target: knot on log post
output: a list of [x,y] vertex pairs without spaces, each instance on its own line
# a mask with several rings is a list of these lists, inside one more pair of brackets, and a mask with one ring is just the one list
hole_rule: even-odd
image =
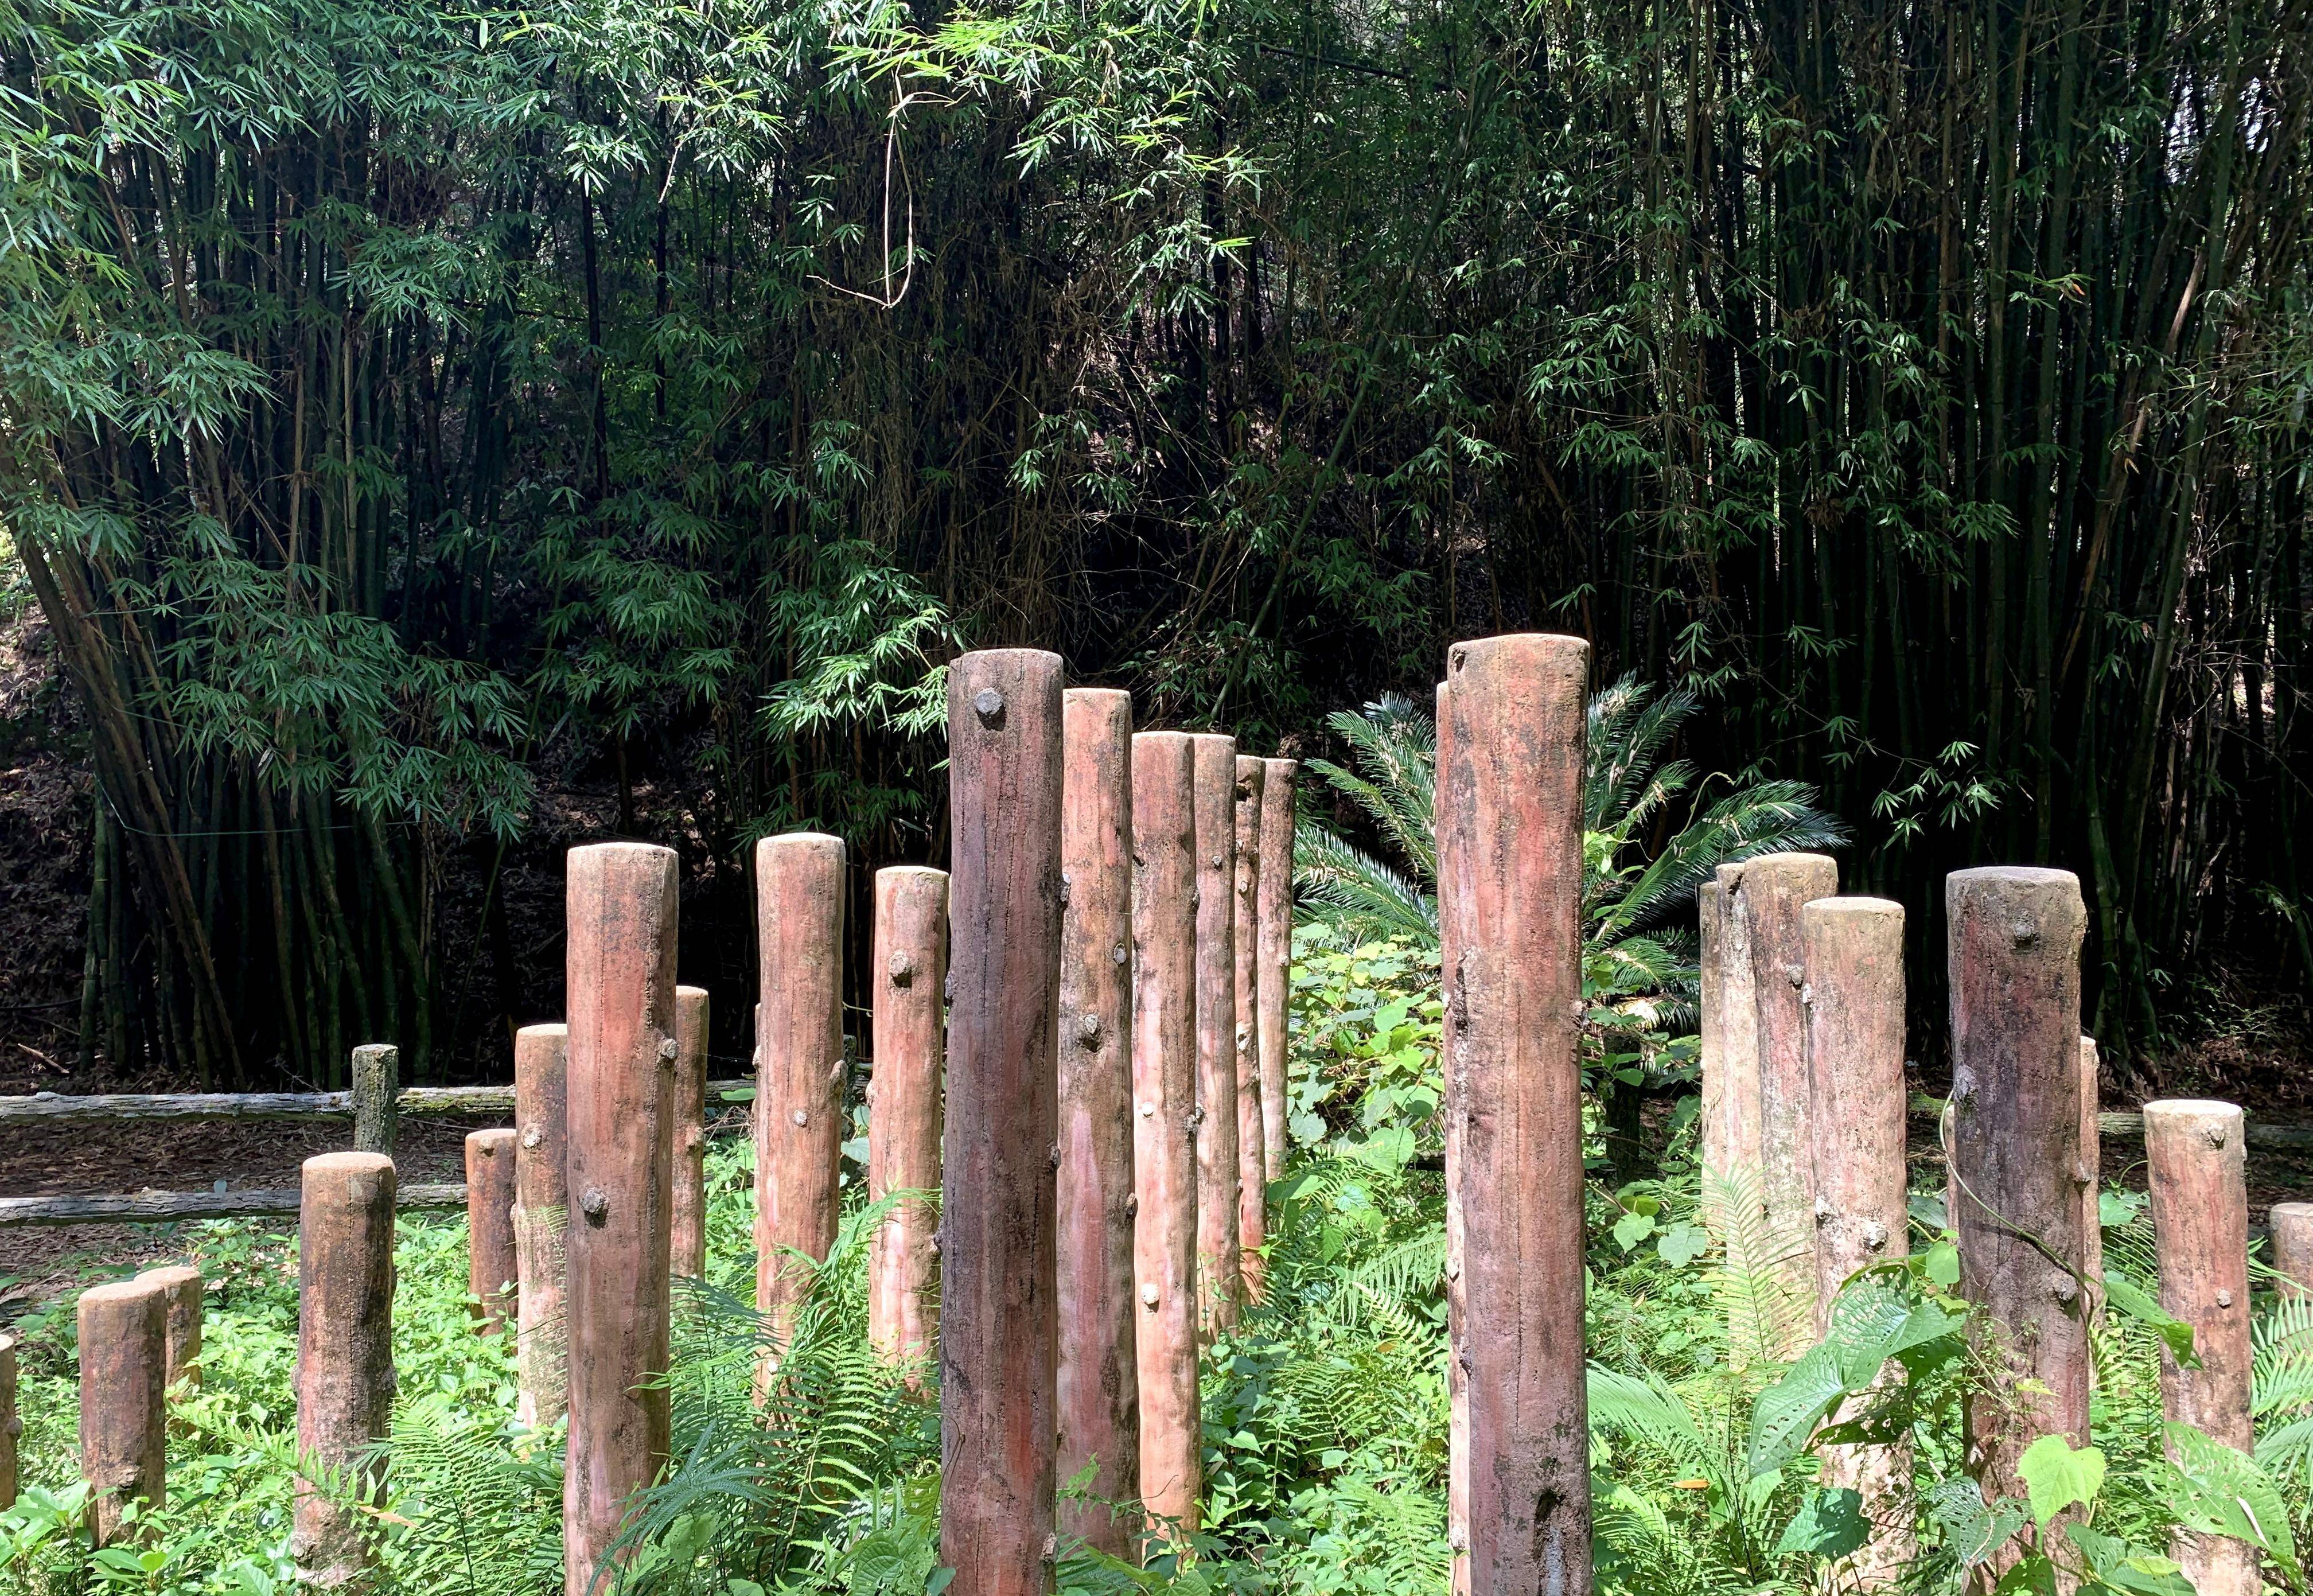
[[972,701],[975,714],[983,727],[992,729],[1000,728],[1004,722],[1006,705],[1002,693],[992,687],[982,689]]

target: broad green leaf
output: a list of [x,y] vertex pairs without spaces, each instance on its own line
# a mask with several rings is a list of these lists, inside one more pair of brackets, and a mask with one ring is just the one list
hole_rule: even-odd
[[1806,1553],[1826,1558],[1846,1556],[1862,1546],[1869,1538],[1869,1525],[1861,1513],[1860,1492],[1843,1486],[1811,1490],[1792,1521],[1786,1527],[1776,1546],[1776,1554]]
[[1702,1227],[1690,1222],[1682,1221],[1663,1233],[1657,1241],[1658,1254],[1664,1261],[1675,1266],[1683,1267],[1702,1254],[1708,1246],[1708,1234]]
[[2172,1500],[2172,1509],[2188,1528],[2251,1541],[2287,1565],[2295,1565],[2295,1550],[2286,1505],[2272,1480],[2250,1456],[2225,1445],[2191,1425],[2173,1422],[2163,1424],[2164,1439],[2181,1486]]
[[2155,1331],[2180,1366],[2199,1369],[2201,1362],[2194,1349],[2192,1327],[2167,1313],[2153,1297],[2120,1272],[2107,1270],[2103,1276],[2109,1307],[2148,1326]]
[[2018,1460],[2018,1473],[2026,1485],[2036,1523],[2044,1528],[2060,1512],[2069,1505],[2093,1503],[2107,1472],[2105,1455],[2093,1446],[2074,1451],[2062,1434],[2049,1434],[2032,1442]]
[[1961,1477],[1942,1480],[1923,1495],[1930,1517],[1942,1528],[1946,1545],[1963,1564],[1972,1566],[1985,1561],[2012,1539],[2027,1522],[2027,1512],[2021,1504],[2002,1497],[1995,1506],[1987,1506],[1974,1480]]
[[1611,1230],[1614,1239],[1626,1254],[1655,1231],[1655,1220],[1651,1214],[1632,1211],[1625,1212],[1616,1222]]
[[1961,1278],[1957,1248],[1952,1242],[1939,1240],[1931,1246],[1925,1256],[1923,1267],[1928,1279],[1947,1292],[1956,1287]]
[[1754,1405],[1747,1453],[1749,1474],[1755,1478],[1772,1472],[1802,1451],[1816,1424],[1849,1390],[1834,1353],[1827,1345],[1818,1345],[1794,1363],[1776,1383],[1763,1390]]

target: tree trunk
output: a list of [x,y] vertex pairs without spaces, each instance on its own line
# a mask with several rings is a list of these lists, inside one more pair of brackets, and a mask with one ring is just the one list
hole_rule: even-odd
[[[396,1172],[391,1159],[374,1151],[347,1151],[309,1158],[303,1167],[303,1204],[300,1212],[298,1357],[295,1368],[298,1452],[336,1476],[328,1493],[302,1478],[297,1484],[292,1545],[300,1583],[327,1590],[356,1585],[369,1578],[374,1565],[364,1513],[339,1500],[364,1456],[388,1433],[396,1380],[392,1350]],[[358,1481],[359,1495],[372,1495],[381,1481]]]
[[1193,739],[1194,817],[1198,861],[1196,962],[1198,1115],[1197,1119],[1199,1292],[1201,1333],[1207,1341],[1236,1325],[1241,1273],[1235,1024],[1234,876],[1236,758],[1234,739],[1216,734],[1196,734]]
[[82,1477],[89,1483],[88,1525],[93,1544],[101,1548],[123,1538],[125,1512],[138,1499],[155,1508],[165,1505],[165,1427],[166,1293],[157,1283],[131,1279],[92,1287],[77,1299],[77,1330],[80,1356],[80,1459]]
[[520,1274],[513,1215],[517,1195],[518,1133],[514,1128],[499,1127],[469,1133],[464,1142],[469,1231],[469,1291],[471,1310],[486,1333],[501,1332],[511,1316],[518,1319]]
[[710,1000],[707,989],[678,985],[676,992],[678,1052],[675,1062],[670,1112],[673,1121],[673,1167],[671,1216],[670,1267],[675,1276],[697,1281],[706,1274],[706,1218],[704,1187],[708,1060],[709,1039]]
[[[873,1037],[868,1195],[872,1204],[897,1193],[935,1193],[941,1182],[943,1022],[947,967],[948,875],[922,866],[879,870],[875,882]],[[918,1364],[937,1355],[939,1318],[940,1265],[936,1243],[936,1209],[931,1201],[917,1198],[900,1202],[884,1221],[871,1248],[869,1315],[870,1342],[885,1359]]]
[[1265,1179],[1282,1179],[1289,1127],[1288,1094],[1290,984],[1293,920],[1293,868],[1297,762],[1284,758],[1266,759],[1260,844],[1257,1032]]
[[1249,1303],[1262,1299],[1266,1238],[1266,1191],[1265,1134],[1258,1038],[1260,959],[1259,917],[1262,817],[1264,807],[1265,761],[1240,754],[1236,761],[1233,922],[1235,1021],[1234,1035],[1238,1159],[1238,1225],[1241,1301]]
[[517,1147],[514,1228],[519,1286],[517,1318],[517,1422],[533,1432],[549,1428],[566,1413],[567,1389],[567,1337],[564,1319],[567,1213],[567,1028],[559,1024],[524,1027],[515,1037]]

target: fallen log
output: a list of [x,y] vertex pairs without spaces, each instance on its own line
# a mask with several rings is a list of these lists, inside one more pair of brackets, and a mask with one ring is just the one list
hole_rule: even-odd
[[[198,1192],[146,1191],[130,1195],[74,1195],[0,1198],[0,1228],[113,1223],[158,1223],[214,1219],[295,1216],[300,1210],[302,1195],[299,1189],[249,1189]],[[466,1186],[456,1183],[416,1185],[400,1187],[396,1206],[403,1210],[463,1210],[467,1203]]]
[[[321,1117],[351,1117],[355,1112],[351,1092],[226,1094],[228,1093],[62,1095],[48,1093],[0,1098],[0,1123],[76,1122],[106,1119],[259,1121]],[[399,1115],[513,1115],[514,1088],[505,1085],[402,1089],[396,1098]],[[709,1100],[728,1100],[725,1094],[743,1092],[752,1097],[752,1080],[727,1080],[708,1082]]]

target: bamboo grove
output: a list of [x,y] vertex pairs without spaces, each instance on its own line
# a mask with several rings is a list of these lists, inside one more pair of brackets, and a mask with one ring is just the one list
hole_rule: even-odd
[[82,1048],[228,1082],[328,1078],[362,1035],[399,1038],[422,1079],[463,1068],[492,1025],[547,1008],[507,930],[499,874],[556,782],[616,783],[622,829],[666,833],[743,963],[747,840],[806,822],[842,832],[861,870],[937,851],[938,668],[959,648],[1038,639],[1173,721],[1286,734],[1427,671],[1447,636],[1530,626],[1586,633],[1604,672],[1690,684],[1712,706],[1692,751],[1706,768],[1808,779],[1857,832],[1852,880],[1912,902],[1918,947],[1941,938],[1929,889],[1952,864],[1996,855],[2076,868],[2089,891],[2091,1023],[2117,1055],[2157,1039],[2184,972],[2212,953],[2301,986],[2313,970],[2295,837],[2305,807],[2296,674],[2313,598],[2307,498],[2313,8],[2146,0],[1562,5],[1025,0],[990,9],[864,0],[558,0],[514,10],[480,0],[9,0],[0,7],[0,513],[79,693],[98,782]]

